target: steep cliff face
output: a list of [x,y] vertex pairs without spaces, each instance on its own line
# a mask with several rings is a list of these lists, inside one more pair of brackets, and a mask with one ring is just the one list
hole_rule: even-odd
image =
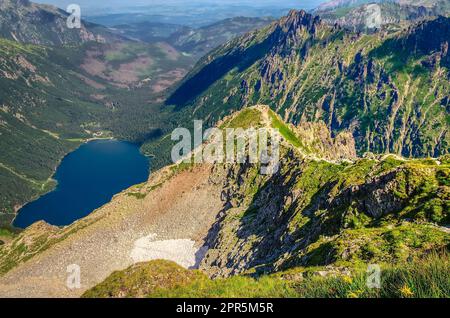
[[381,159],[361,159],[351,163],[332,163],[321,160],[302,160],[292,151],[286,151],[279,174],[266,178],[259,177],[251,167],[239,167],[226,173],[231,177],[224,191],[229,207],[221,215],[209,235],[206,243],[210,248],[200,268],[213,277],[230,275],[274,272],[297,266],[319,266],[330,265],[353,266],[367,262],[401,262],[435,248],[444,247],[449,243],[449,234],[430,223],[446,224],[450,222],[448,211],[449,190],[448,186],[449,170],[448,164],[442,165],[431,162],[407,162],[391,157]]
[[450,19],[442,17],[432,21],[427,21],[403,31],[391,33],[381,32],[370,35],[364,35],[325,25],[321,20],[302,11],[292,11],[288,16],[266,28],[230,42],[204,58],[166,102],[180,107],[194,107],[196,115],[211,118],[218,118],[233,109],[255,104],[268,104],[281,115],[283,119],[296,125],[305,122],[324,121],[334,136],[341,131],[350,131],[355,138],[357,150],[360,155],[367,151],[396,153],[407,157],[438,156],[449,152],[448,115],[449,78],[448,51]]

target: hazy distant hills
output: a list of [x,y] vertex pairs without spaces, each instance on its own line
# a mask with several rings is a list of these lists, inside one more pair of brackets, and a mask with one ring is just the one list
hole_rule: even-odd
[[384,25],[418,21],[430,17],[436,17],[441,15],[448,16],[450,13],[450,2],[446,0],[350,0],[337,0],[325,3],[312,12],[322,17],[325,22],[332,24],[337,23],[344,26],[360,29],[371,29],[378,28]]
[[258,29],[274,21],[272,18],[254,18],[238,17],[234,18],[226,19],[210,25],[196,29],[186,28],[175,33],[171,36],[169,40],[174,46],[183,51],[202,56],[211,50],[236,37],[244,34],[252,30]]
[[262,1],[246,0],[248,1],[204,0],[199,0],[187,1],[183,0],[173,1],[160,1],[148,0],[146,5],[136,5],[136,1],[121,3],[121,9],[115,9],[108,0],[108,5],[105,4],[104,8],[95,11],[88,8],[95,6],[95,3],[82,5],[84,12],[87,12],[87,20],[96,23],[110,27],[118,25],[146,22],[184,25],[189,27],[196,28],[216,23],[222,20],[238,17],[264,17],[269,16],[278,18],[288,13],[290,9],[298,7],[306,9],[312,9],[323,0],[304,0],[300,1],[296,0],[271,1],[267,0]]
[[112,28],[115,31],[124,36],[146,42],[164,41],[171,45],[178,50],[198,57],[202,56],[211,50],[225,43],[233,38],[244,34],[252,30],[260,28],[274,21],[272,18],[257,18],[237,17],[235,18],[225,19],[212,24],[197,28],[174,24],[151,22],[145,22],[119,25]]
[[403,5],[408,5],[430,7],[434,7],[440,3],[444,4],[447,0],[331,0],[333,1],[326,2],[318,6],[317,11],[322,11],[331,10],[339,8],[345,8],[354,7],[366,4],[377,3],[397,3]]

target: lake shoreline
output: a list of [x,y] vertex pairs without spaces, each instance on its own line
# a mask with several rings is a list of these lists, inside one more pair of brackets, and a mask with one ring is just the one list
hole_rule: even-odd
[[[94,138],[82,139],[78,139],[81,141],[77,147],[66,153],[64,155],[57,163],[53,168],[51,176],[48,178],[46,182],[54,181],[55,182],[55,186],[48,190],[43,193],[39,194],[33,198],[24,203],[17,205],[13,207],[14,212],[15,216],[23,207],[32,202],[37,200],[41,197],[56,189],[57,185],[57,181],[54,177],[58,167],[60,166],[62,162],[66,157],[66,156],[75,151],[84,144],[85,144],[92,141],[99,140],[117,140],[113,137],[107,137],[103,138],[97,137],[92,137]],[[14,218],[11,222],[10,226],[14,227],[13,225],[15,218],[14,216]],[[76,141],[68,139],[65,140],[67,141],[76,142]]]
[[[115,141],[118,143],[125,143],[133,146],[137,149],[139,154],[147,160],[147,168],[145,175],[145,179],[148,179],[150,172],[150,162],[149,158],[142,153],[138,144],[129,141],[123,140],[119,140],[113,137],[104,137],[106,138],[92,137],[94,138],[89,138],[78,141],[72,141],[79,143],[72,150],[68,152],[59,160],[57,165],[54,168],[52,174],[43,186],[52,183],[47,190],[43,192],[24,203],[14,207],[14,216],[11,221],[10,224],[11,227],[18,230],[25,230],[29,225],[25,227],[17,226],[17,219],[21,211],[30,204],[40,200],[51,193],[58,189],[59,183],[58,179],[56,174],[64,161],[69,155],[77,152],[82,146],[87,145],[92,142],[99,141]],[[68,225],[54,225],[63,227]],[[132,186],[133,184],[129,185]]]

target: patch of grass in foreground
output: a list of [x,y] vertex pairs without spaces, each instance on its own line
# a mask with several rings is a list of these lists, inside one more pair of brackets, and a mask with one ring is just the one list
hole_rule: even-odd
[[123,271],[117,271],[110,275],[106,280],[85,293],[82,297],[87,298],[118,298],[145,297],[146,295],[159,288],[172,288],[180,285],[184,285],[191,281],[203,280],[206,277],[201,273],[197,271],[190,271],[183,268],[172,262],[163,260],[159,260],[150,262],[138,264],[134,265]]
[[232,277],[228,279],[194,281],[190,284],[171,289],[160,290],[148,295],[152,297],[245,297],[283,297],[306,298],[407,298],[411,297],[420,298],[445,298],[450,297],[450,265],[449,258],[447,254],[440,257],[436,255],[430,256],[427,259],[406,265],[388,266],[381,271],[381,289],[371,289],[366,286],[367,272],[360,271],[351,276],[330,277],[326,278],[313,275],[302,280],[298,281],[289,280],[288,275],[279,274],[263,277],[257,280],[247,277]]
[[409,264],[387,265],[382,268],[380,289],[371,289],[366,286],[367,273],[361,269],[350,276],[321,277],[306,268],[295,269],[285,272],[261,277],[257,279],[245,276],[235,276],[230,278],[211,280],[199,271],[193,271],[184,269],[174,263],[166,261],[155,261],[136,265],[122,272],[117,272],[113,274],[102,283],[85,293],[84,297],[134,297],[167,298],[203,298],[207,297],[234,298],[238,297],[253,298],[265,297],[270,298],[395,298],[450,298],[450,260],[447,253],[439,254],[432,254]]
[[447,254],[441,256],[433,255],[413,263],[390,266],[382,268],[381,277],[381,289],[369,288],[366,286],[367,276],[366,272],[360,272],[350,277],[345,276],[332,278],[312,277],[294,285],[298,297],[313,298],[446,298],[450,297],[450,260]]
[[175,287],[170,289],[159,289],[148,295],[151,298],[240,298],[292,298],[296,297],[295,290],[285,281],[281,279],[268,276],[262,277],[257,280],[249,277],[241,276],[236,276],[225,279],[220,279],[212,280],[205,277],[194,281],[189,284]]

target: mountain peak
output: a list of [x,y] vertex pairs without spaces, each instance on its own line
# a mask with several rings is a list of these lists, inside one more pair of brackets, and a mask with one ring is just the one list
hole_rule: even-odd
[[305,18],[308,19],[308,14],[303,10],[296,10],[294,9],[289,11],[288,15],[283,18],[282,17],[281,23],[290,24],[298,24],[302,22]]
[[303,17],[307,15],[306,11],[302,9],[301,10],[291,9],[286,17],[289,18],[302,17]]
[[320,23],[320,18],[317,16],[315,17],[303,10],[291,10],[288,15],[284,17],[280,20],[279,25],[286,31],[290,32],[295,31],[300,28],[305,27],[309,30],[313,30],[316,25]]

